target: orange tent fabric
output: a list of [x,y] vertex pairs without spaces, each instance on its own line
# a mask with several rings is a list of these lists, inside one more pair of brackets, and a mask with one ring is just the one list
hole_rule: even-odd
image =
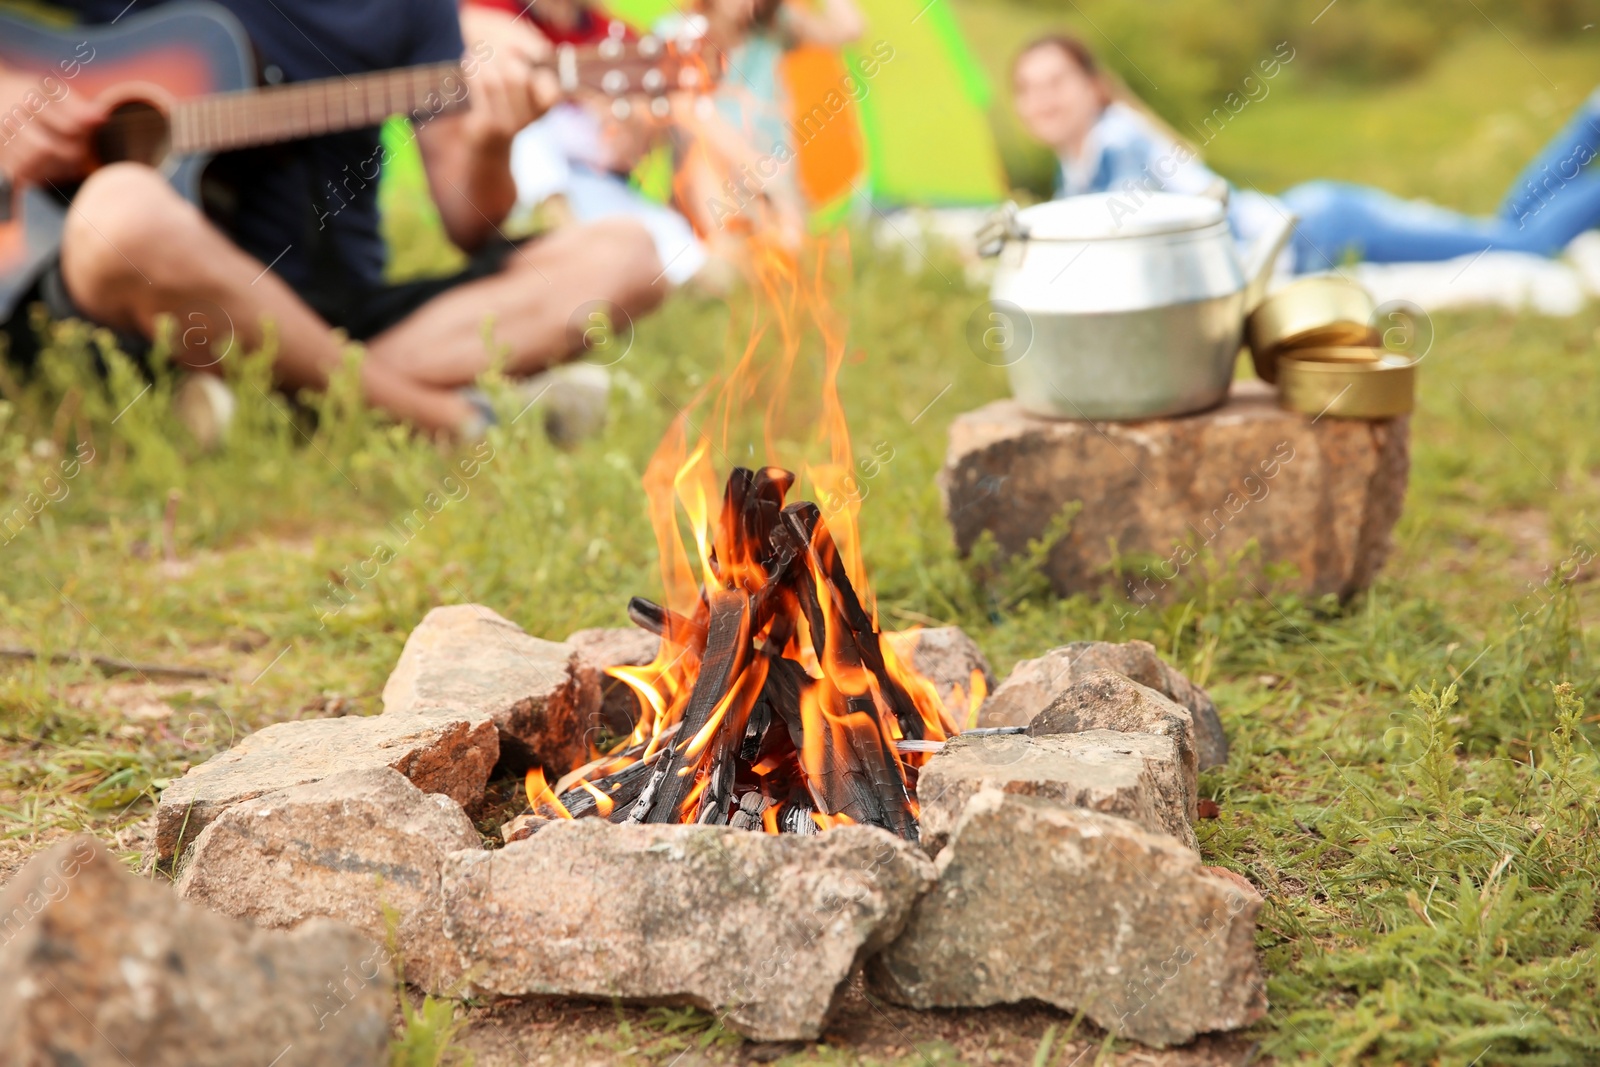
[[846,65],[838,53],[818,46],[791,50],[785,57],[782,70],[798,157],[798,181],[803,196],[814,207],[825,207],[849,194],[866,168],[865,145],[858,108],[845,89],[849,80]]

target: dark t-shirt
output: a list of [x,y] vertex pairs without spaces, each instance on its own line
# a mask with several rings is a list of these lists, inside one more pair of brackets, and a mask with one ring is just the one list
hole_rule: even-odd
[[[232,153],[219,158],[213,169],[237,195],[237,206],[223,222],[238,244],[318,305],[337,296],[319,291],[329,286],[379,287],[387,254],[378,230],[377,181],[369,179],[382,159],[378,128],[322,136],[300,143]],[[463,46],[455,0],[218,0],[244,24],[267,80],[301,81],[460,59]],[[160,5],[160,0],[55,0],[56,5],[77,13],[85,22],[104,23]]]

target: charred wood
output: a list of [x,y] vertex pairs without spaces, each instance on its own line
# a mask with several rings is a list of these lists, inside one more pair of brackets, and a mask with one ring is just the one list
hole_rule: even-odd
[[641,628],[657,636],[694,649],[704,646],[707,636],[706,628],[690,618],[642,597],[632,597],[628,605],[628,614],[631,621]]
[[683,752],[709,720],[717,705],[728,692],[750,657],[749,598],[742,592],[720,590],[710,594],[711,614],[704,654],[694,688],[683,713],[679,738],[665,758],[659,761],[651,780],[640,800],[645,806],[637,821],[667,823],[678,821],[679,811],[693,784],[693,776],[678,773],[684,765]]

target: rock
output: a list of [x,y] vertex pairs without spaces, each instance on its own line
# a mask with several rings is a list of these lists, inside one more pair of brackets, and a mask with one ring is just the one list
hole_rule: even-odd
[[390,1016],[394,1008],[393,987],[382,950],[342,923],[318,918],[290,932],[262,930],[181,902],[167,887],[135,877],[87,835],[69,839],[34,858],[0,895],[5,942],[0,951],[0,1034],[5,1034],[5,1063],[180,1067],[195,1065],[262,1067],[293,1049],[285,1064],[387,1065]]
[[557,823],[495,852],[457,852],[448,859],[445,875],[446,930],[463,957],[482,964],[474,982],[485,992],[504,995],[542,994],[692,1004],[716,1013],[737,1031],[755,1040],[810,1040],[819,1036],[836,996],[858,963],[896,937],[914,900],[933,883],[932,865],[916,846],[875,827],[849,826],[814,836],[775,835],[696,825],[616,825],[588,819]]
[[316,782],[343,771],[389,767],[401,772],[425,793],[442,793],[466,808],[478,804],[500,751],[495,725],[483,716],[475,719],[433,712],[417,715],[305,720],[273,724],[243,738],[235,747],[188,771],[162,791],[156,810],[156,829],[152,846],[154,863],[166,866],[216,818],[234,804],[289,787]]
[[1038,999],[1070,1012],[1082,1009],[1090,1020],[1120,1036],[1157,1046],[1181,1044],[1199,1033],[1245,1027],[1266,1014],[1266,996],[1253,942],[1260,899],[1203,870],[1198,855],[1165,835],[1150,834],[1127,820],[988,789],[972,798],[937,861],[939,885],[916,904],[904,933],[868,966],[868,982],[892,1001],[917,1008],[976,1007]]
[[1261,551],[1241,564],[1247,578],[1260,583],[1267,565],[1291,563],[1299,574],[1290,586],[1303,593],[1347,597],[1368,586],[1387,557],[1406,491],[1409,462],[1408,419],[1366,421],[1306,416],[1282,410],[1264,382],[1236,382],[1230,400],[1210,412],[1179,418],[1113,424],[1054,420],[1026,414],[1012,399],[993,403],[955,419],[940,484],[959,550],[966,554],[987,529],[1005,554],[1023,553],[1065,507],[1077,501],[1086,505],[1050,553],[1045,570],[1060,595],[1094,591],[1109,580],[1113,554],[1158,560],[1122,577],[1136,610],[1178,594],[1182,575],[1204,548],[1224,560],[1254,539]]
[[1166,662],[1147,641],[1132,641],[1123,643],[1077,642],[1052,650],[1038,659],[1019,662],[1004,683],[988,698],[980,712],[979,726],[1024,726],[1077,680],[1093,670],[1106,669],[1116,671],[1189,709],[1195,728],[1195,744],[1200,770],[1227,763],[1228,744],[1217,710],[1207,693]]
[[1139,684],[1114,671],[1096,669],[1064,689],[1027,727],[1028,735],[1036,737],[1106,730],[1128,734],[1141,733],[1170,737],[1175,745],[1187,795],[1186,814],[1191,823],[1197,818],[1197,787],[1198,771],[1192,718],[1188,710],[1156,691]]
[[314,916],[344,921],[379,944],[390,944],[390,919],[405,979],[425,989],[440,993],[461,975],[461,966],[443,933],[441,867],[448,852],[482,847],[480,839],[460,805],[442,794],[425,794],[394,769],[379,767],[348,771],[241,802],[220,815],[196,838],[176,887],[181,898],[270,929],[293,927]]
[[386,716],[434,710],[491,717],[500,731],[501,758],[509,770],[521,771],[538,764],[553,781],[585,760],[596,729],[600,695],[597,675],[583,668],[576,648],[533,637],[485,606],[470,604],[434,608],[410,635],[382,694]]
[[604,673],[606,668],[622,666],[642,666],[653,662],[659,652],[660,638],[636,627],[580,630],[570,635],[565,642],[576,649],[583,668],[593,672],[601,693],[600,720],[611,736],[624,736],[633,729],[639,714],[639,699],[635,691],[619,680]]
[[1191,774],[1187,776],[1174,738],[1150,733],[1119,733],[1106,729],[1049,736],[1001,735],[957,737],[920,770],[917,787],[922,845],[935,855],[943,847],[971,797],[986,788],[1125,817],[1153,834],[1169,834],[1189,847],[1199,850],[1191,820],[1195,802]]
[[[960,627],[950,626],[884,634],[896,654],[932,683],[939,697],[961,726],[966,724],[972,689],[972,671],[977,670],[983,675],[986,692],[994,689],[993,672],[985,656],[972,639]],[[959,687],[960,699],[954,696]]]

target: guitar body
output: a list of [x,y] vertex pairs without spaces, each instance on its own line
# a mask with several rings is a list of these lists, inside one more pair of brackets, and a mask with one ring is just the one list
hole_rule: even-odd
[[[82,94],[114,108],[135,109],[151,106],[167,114],[177,102],[211,94],[256,87],[254,54],[242,27],[227,9],[199,0],[181,0],[107,26],[48,27],[0,12],[0,65],[37,74],[43,87],[39,96],[0,116],[0,139],[14,136],[22,124],[66,94]],[[13,189],[9,211],[0,208],[0,321],[4,320],[58,251],[72,187],[52,186]],[[199,154],[180,156],[156,153],[152,161],[181,194],[197,202],[201,175],[210,157]],[[123,158],[107,143],[100,146],[100,165]]]

